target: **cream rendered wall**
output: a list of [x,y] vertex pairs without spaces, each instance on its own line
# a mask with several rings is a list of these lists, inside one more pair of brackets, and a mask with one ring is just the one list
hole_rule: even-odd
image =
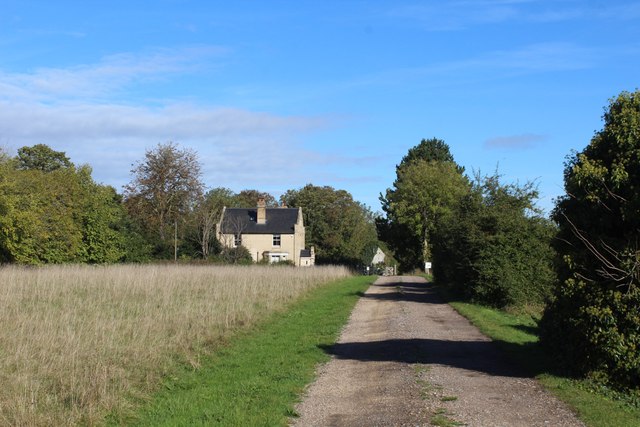
[[296,263],[296,266],[299,258],[299,250],[296,257],[294,242],[294,234],[281,234],[281,246],[273,246],[273,234],[242,234],[242,245],[247,248],[255,262],[261,261],[263,258],[263,254],[265,251],[274,252],[284,252],[288,254],[288,259]]

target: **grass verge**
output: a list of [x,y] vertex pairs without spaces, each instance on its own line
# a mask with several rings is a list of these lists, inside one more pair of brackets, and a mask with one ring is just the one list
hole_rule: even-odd
[[549,390],[573,408],[583,422],[590,426],[614,427],[621,426],[640,426],[640,409],[622,401],[612,399],[604,393],[595,391],[591,383],[587,381],[566,378],[553,373],[553,369],[538,341],[538,330],[536,318],[530,314],[513,314],[475,304],[457,301],[440,289],[441,293],[455,310],[468,319],[486,335],[491,338],[506,352],[508,356],[534,376]]
[[295,416],[294,406],[306,384],[312,381],[317,364],[326,361],[330,357],[320,348],[334,343],[342,326],[346,321],[361,292],[365,290],[375,278],[370,276],[345,279],[317,289],[282,313],[275,314],[265,322],[250,331],[241,333],[230,339],[228,343],[213,355],[202,361],[199,369],[195,370],[187,366],[173,377],[165,382],[163,390],[159,392],[137,413],[126,417],[113,415],[107,421],[111,424],[152,425],[192,425],[265,426],[286,425],[288,417]]

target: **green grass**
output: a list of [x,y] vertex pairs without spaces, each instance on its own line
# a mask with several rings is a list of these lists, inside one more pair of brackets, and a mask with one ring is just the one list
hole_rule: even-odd
[[430,419],[430,423],[435,426],[442,427],[452,427],[463,426],[464,424],[454,420],[450,418],[450,414],[443,408],[438,408]]
[[349,315],[361,292],[365,290],[375,277],[368,276],[346,279],[315,290],[303,300],[293,305],[285,312],[274,315],[260,326],[233,338],[211,358],[202,361],[199,369],[193,370],[186,367],[172,379],[167,380],[162,391],[156,394],[150,402],[132,416],[111,416],[109,424],[146,425],[213,425],[236,426],[267,426],[286,425],[288,417],[295,416],[294,407],[305,385],[312,382],[317,365],[330,358],[320,347],[333,344]]
[[583,422],[590,426],[614,427],[623,426],[640,426],[640,409],[621,400],[612,399],[605,393],[595,391],[593,386],[588,381],[566,378],[555,374],[548,358],[538,342],[537,322],[535,316],[528,314],[513,314],[475,304],[457,301],[439,289],[451,306],[477,326],[483,333],[491,338],[506,352],[508,356],[534,376],[549,390],[573,408]]

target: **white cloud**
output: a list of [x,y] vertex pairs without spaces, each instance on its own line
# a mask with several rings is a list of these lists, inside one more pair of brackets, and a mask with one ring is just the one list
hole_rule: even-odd
[[190,147],[198,152],[208,174],[205,178],[210,185],[217,186],[216,181],[233,182],[267,182],[271,179],[290,178],[303,171],[305,158],[313,155],[300,148],[297,138],[303,134],[326,126],[324,120],[318,118],[288,117],[228,108],[210,108],[193,105],[175,104],[159,109],[113,105],[74,104],[52,106],[41,104],[14,104],[2,102],[0,106],[0,137],[15,147],[45,143],[58,150],[66,151],[74,162],[93,165],[96,178],[118,187],[127,181],[131,163],[143,157],[144,151],[162,142],[173,141],[184,147]]
[[186,72],[195,73],[200,66],[208,66],[200,59],[222,52],[219,48],[202,47],[160,52],[143,56],[128,54],[111,55],[96,64],[80,65],[64,69],[44,68],[23,74],[0,72],[0,140],[14,148],[41,143],[66,153],[74,163],[88,163],[93,167],[96,180],[119,188],[128,181],[132,163],[142,159],[145,151],[160,143],[170,141],[195,150],[203,163],[204,181],[209,186],[260,187],[273,182],[300,184],[309,181],[308,160],[317,155],[303,149],[299,139],[305,134],[327,126],[329,120],[317,117],[285,116],[229,107],[220,107],[168,100],[159,106],[134,103],[127,99],[128,90],[141,82],[166,79],[170,83],[172,76]]

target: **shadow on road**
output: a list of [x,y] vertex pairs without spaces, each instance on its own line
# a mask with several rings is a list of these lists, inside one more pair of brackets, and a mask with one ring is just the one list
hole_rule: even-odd
[[[325,345],[320,346],[326,353],[341,359],[349,359],[363,361],[381,361],[445,365],[491,375],[511,377],[531,377],[541,372],[527,372],[505,359],[505,353],[521,354],[525,353],[538,354],[539,350],[531,344],[515,344],[502,341],[459,341],[413,338],[415,339],[393,339],[380,341],[340,343],[329,346]],[[385,301],[406,301],[430,304],[446,304],[430,282],[398,282],[374,284],[373,287],[386,288],[395,291],[382,293],[357,293],[364,298]]]
[[432,283],[422,282],[391,282],[393,283],[374,284],[373,287],[392,289],[396,291],[379,294],[373,293],[358,293],[359,296],[370,299],[390,301],[400,301],[421,302],[433,304],[444,304],[445,302],[437,293],[433,288]]
[[340,343],[329,346],[319,346],[327,353],[341,359],[347,359],[363,361],[384,361],[408,363],[435,364],[459,368],[471,371],[475,371],[491,375],[511,377],[528,377],[531,376],[506,361],[494,342],[488,341],[451,341],[428,339],[393,339],[384,341]]

